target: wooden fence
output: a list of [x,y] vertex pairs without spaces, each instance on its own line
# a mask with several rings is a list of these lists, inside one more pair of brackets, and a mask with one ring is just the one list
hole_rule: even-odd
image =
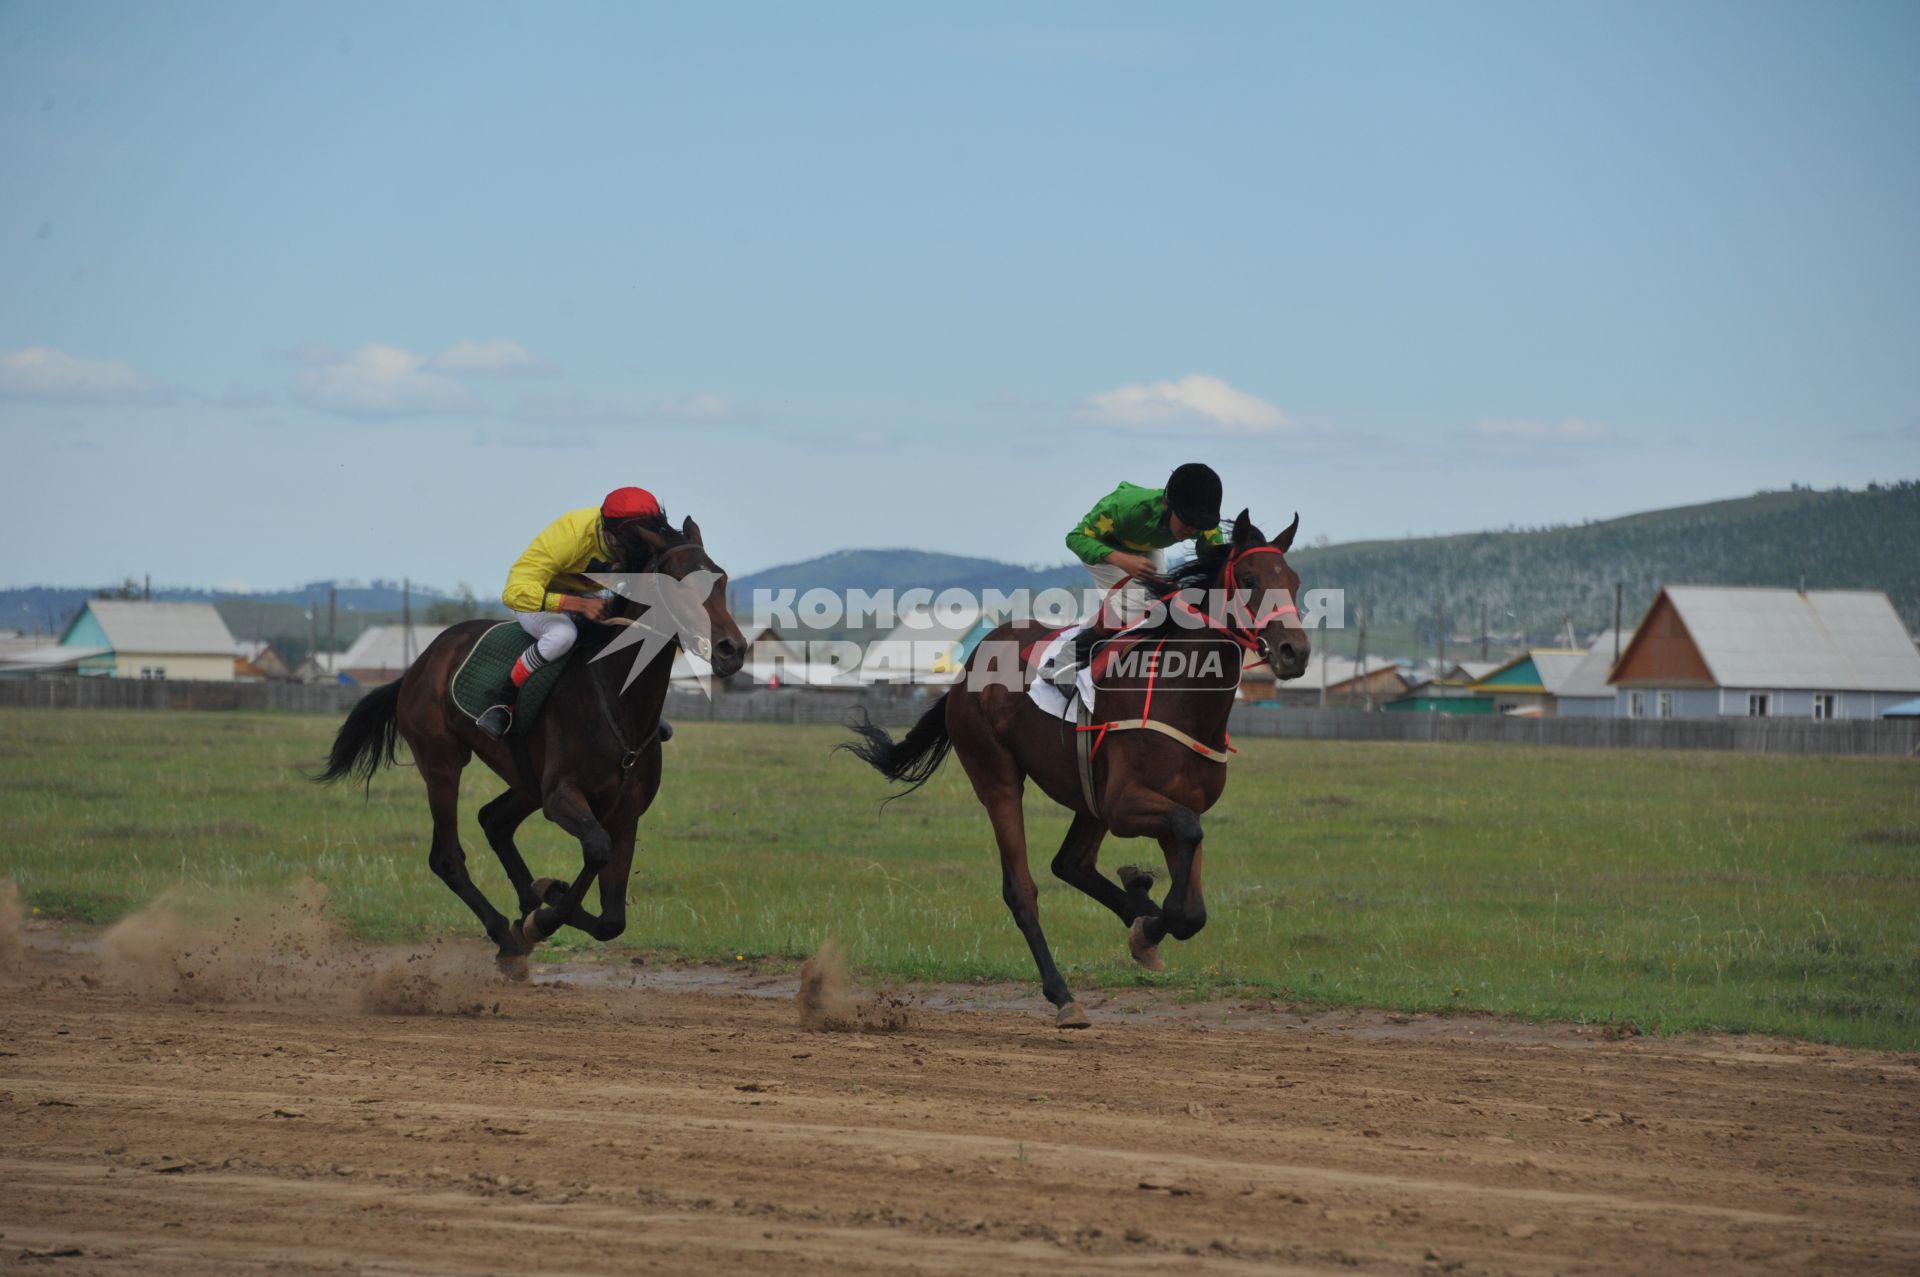
[[[1234,711],[1229,730],[1242,737],[1420,742],[1446,741],[1588,747],[1908,757],[1920,756],[1920,720],[1682,719],[1531,718],[1372,713],[1327,709],[1297,709],[1240,705]],[[0,680],[0,707],[283,711],[344,714],[367,688],[327,684],[225,683],[95,678],[52,678],[33,680]],[[670,692],[666,714],[676,721],[842,724],[855,708],[865,708],[876,722],[895,727],[913,722],[930,705],[937,688],[871,688],[856,694],[763,690],[719,693],[711,699],[691,690]]]

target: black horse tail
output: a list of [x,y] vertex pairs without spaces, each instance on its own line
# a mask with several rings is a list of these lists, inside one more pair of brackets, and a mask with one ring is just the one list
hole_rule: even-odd
[[945,719],[947,693],[941,696],[921,717],[902,740],[895,742],[881,727],[875,726],[865,708],[857,709],[858,719],[849,718],[848,727],[863,739],[836,747],[851,752],[893,782],[908,782],[908,788],[893,796],[902,797],[924,785],[945,759],[952,745]]
[[397,738],[397,709],[401,683],[397,680],[372,690],[355,704],[335,737],[325,769],[312,779],[317,783],[330,783],[351,775],[362,779],[370,786],[373,776],[383,764],[392,765],[395,761]]

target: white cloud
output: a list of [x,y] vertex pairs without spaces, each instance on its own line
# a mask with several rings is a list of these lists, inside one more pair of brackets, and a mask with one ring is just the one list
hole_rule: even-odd
[[473,402],[466,388],[453,378],[427,368],[427,361],[417,354],[398,347],[370,342],[329,364],[307,368],[293,377],[293,396],[308,407],[339,415],[368,418],[446,413],[469,408]]
[[556,371],[552,365],[535,355],[518,342],[505,338],[482,342],[462,341],[428,360],[426,366],[431,371],[461,377],[492,377],[511,378],[552,376]]
[[47,346],[36,346],[0,353],[0,398],[67,403],[113,403],[150,402],[166,398],[169,392],[163,384],[118,361],[82,359]]
[[1290,427],[1289,421],[1277,407],[1256,396],[1237,389],[1218,377],[1190,373],[1176,381],[1129,384],[1090,396],[1082,407],[1082,416],[1101,424],[1126,430],[1213,434],[1264,434]]
[[1468,429],[1470,433],[1481,440],[1510,444],[1588,444],[1610,442],[1618,437],[1605,424],[1577,419],[1568,419],[1555,423],[1532,420],[1487,419],[1476,422]]

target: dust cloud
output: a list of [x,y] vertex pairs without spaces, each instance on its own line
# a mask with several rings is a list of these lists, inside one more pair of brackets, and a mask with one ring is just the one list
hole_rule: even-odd
[[809,1030],[821,1032],[901,1031],[909,1026],[909,1010],[901,1000],[889,994],[857,995],[849,992],[844,955],[836,942],[829,937],[801,967],[796,998],[801,1026]]

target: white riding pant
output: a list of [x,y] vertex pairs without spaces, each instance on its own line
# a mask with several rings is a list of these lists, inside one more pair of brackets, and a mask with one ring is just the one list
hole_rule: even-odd
[[[1107,562],[1085,565],[1098,586],[1101,597],[1093,615],[1096,620],[1104,613],[1108,625],[1116,627],[1134,622],[1144,613],[1151,600],[1145,588],[1137,581],[1131,581],[1121,569]],[[1156,573],[1164,569],[1164,557],[1160,551],[1151,551],[1145,555],[1153,561]],[[1124,589],[1114,590],[1122,581],[1130,581]]]
[[515,616],[522,628],[536,639],[535,649],[542,663],[550,663],[570,651],[577,638],[577,628],[572,618],[564,613],[550,612],[516,612]]

